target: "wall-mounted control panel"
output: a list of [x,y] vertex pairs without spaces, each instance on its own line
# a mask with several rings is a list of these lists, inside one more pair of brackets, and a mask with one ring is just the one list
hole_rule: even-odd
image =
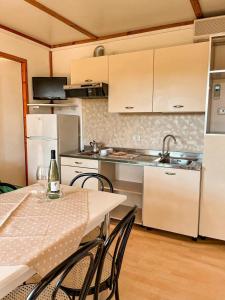
[[215,77],[211,79],[211,93],[210,112],[210,132],[213,133],[225,133],[225,80],[224,76],[219,75],[218,77]]

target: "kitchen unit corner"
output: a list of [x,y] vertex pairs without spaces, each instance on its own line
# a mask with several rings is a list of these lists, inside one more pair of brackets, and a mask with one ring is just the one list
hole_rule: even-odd
[[203,172],[202,195],[201,199],[200,224],[199,234],[202,236],[225,240],[225,236],[223,228],[225,227],[225,178],[225,165],[224,161],[225,141],[225,51],[225,36],[212,36],[210,42],[211,54],[210,63],[210,67],[208,75],[207,107],[206,118],[205,135],[204,142]]

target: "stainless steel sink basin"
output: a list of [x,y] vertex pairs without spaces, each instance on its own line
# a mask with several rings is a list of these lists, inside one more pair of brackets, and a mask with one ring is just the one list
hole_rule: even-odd
[[189,159],[177,158],[166,157],[164,158],[159,158],[157,161],[162,164],[176,165],[187,166],[189,165],[194,161]]
[[90,151],[83,151],[85,152],[80,152],[79,155],[87,156],[91,156],[97,154],[99,153],[96,153]]

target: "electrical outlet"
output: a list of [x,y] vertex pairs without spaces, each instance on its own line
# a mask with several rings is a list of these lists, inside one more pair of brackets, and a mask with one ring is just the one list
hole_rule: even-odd
[[225,108],[218,108],[217,110],[217,114],[220,115],[225,115]]

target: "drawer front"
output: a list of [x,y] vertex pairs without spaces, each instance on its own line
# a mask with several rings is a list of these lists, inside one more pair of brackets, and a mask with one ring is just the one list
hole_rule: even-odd
[[61,165],[66,166],[76,166],[82,168],[89,168],[98,169],[98,160],[87,159],[77,158],[65,157],[61,157]]
[[[74,178],[78,175],[84,173],[98,173],[98,169],[92,169],[75,167],[67,166],[62,166],[61,169],[61,183],[67,185],[69,185],[73,178]],[[98,190],[98,180],[94,178],[90,178],[85,184],[84,188]],[[86,177],[81,177],[83,178],[78,179],[74,185],[75,186],[81,187],[82,182],[84,181]]]

